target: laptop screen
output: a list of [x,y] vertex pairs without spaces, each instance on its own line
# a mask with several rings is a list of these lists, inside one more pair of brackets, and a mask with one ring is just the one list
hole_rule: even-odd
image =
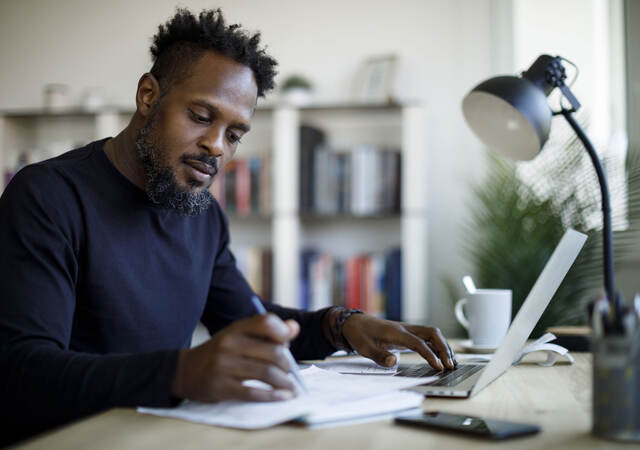
[[472,395],[482,389],[505,371],[513,362],[525,344],[527,339],[569,270],[586,241],[587,236],[572,229],[568,229],[555,249],[514,319],[505,337],[489,363],[485,368],[472,390]]

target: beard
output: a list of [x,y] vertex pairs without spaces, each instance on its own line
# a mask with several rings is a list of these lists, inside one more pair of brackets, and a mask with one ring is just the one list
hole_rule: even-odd
[[[145,190],[148,197],[151,202],[165,208],[176,210],[180,214],[186,216],[196,216],[207,210],[213,201],[213,197],[206,187],[201,191],[193,191],[188,188],[183,188],[179,186],[174,170],[168,165],[167,151],[160,145],[154,143],[153,137],[156,123],[156,111],[152,111],[151,116],[148,121],[138,134],[136,138],[136,152],[143,165],[146,181]],[[216,158],[212,158],[205,154],[199,155],[185,155],[181,156],[182,161],[189,159],[201,161],[215,168],[215,174],[218,170]],[[193,189],[202,184],[194,180],[189,180],[189,186]]]

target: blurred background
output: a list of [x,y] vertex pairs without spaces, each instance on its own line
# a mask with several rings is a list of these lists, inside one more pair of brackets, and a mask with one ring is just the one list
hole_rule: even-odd
[[[161,0],[3,0],[0,4],[0,153],[3,187],[23,165],[51,157],[96,139],[117,134],[133,113],[137,79],[151,67],[149,47],[158,27],[182,5],[196,12],[204,8],[221,7],[228,22],[262,33],[262,41],[279,63],[278,88],[259,103],[253,131],[244,139],[236,159],[212,189],[230,217],[232,245],[240,267],[264,299],[313,309],[330,304],[352,305],[389,318],[434,324],[453,334],[462,334],[454,319],[452,304],[462,294],[461,277],[471,273],[482,288],[514,288],[514,303],[526,294],[565,226],[574,226],[593,235],[593,247],[585,253],[582,270],[554,303],[571,307],[555,309],[546,324],[576,324],[584,320],[584,305],[603,283],[598,271],[588,269],[601,264],[598,236],[600,224],[596,178],[564,123],[554,122],[551,138],[538,160],[517,165],[491,157],[462,120],[461,98],[480,81],[498,74],[520,74],[542,53],[565,56],[579,67],[579,75],[568,66],[569,80],[577,76],[571,88],[583,105],[578,117],[604,160],[612,189],[616,246],[616,281],[628,298],[640,290],[640,258],[634,217],[639,206],[634,157],[639,148],[640,84],[640,3],[632,0],[382,0],[327,0],[320,2],[293,0],[175,1]],[[505,202],[504,192],[513,193],[512,202]]]

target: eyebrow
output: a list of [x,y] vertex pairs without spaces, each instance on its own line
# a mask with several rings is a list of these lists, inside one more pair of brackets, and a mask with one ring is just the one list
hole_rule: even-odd
[[[194,100],[192,103],[203,107],[211,111],[215,115],[221,115],[221,112],[219,108],[209,102],[205,100]],[[233,128],[237,128],[245,132],[249,132],[251,128],[250,125],[246,124],[242,122],[232,122],[231,125]]]

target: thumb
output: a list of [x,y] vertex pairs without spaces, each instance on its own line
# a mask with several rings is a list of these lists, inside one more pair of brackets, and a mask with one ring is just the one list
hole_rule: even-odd
[[374,361],[378,364],[385,367],[390,367],[394,366],[397,362],[397,357],[392,353],[386,350],[379,348],[371,347],[367,353],[369,354],[359,353],[363,356],[366,356]]
[[285,323],[289,329],[289,340],[293,340],[299,333],[300,331],[300,325],[296,321],[292,319],[289,319],[285,321]]

